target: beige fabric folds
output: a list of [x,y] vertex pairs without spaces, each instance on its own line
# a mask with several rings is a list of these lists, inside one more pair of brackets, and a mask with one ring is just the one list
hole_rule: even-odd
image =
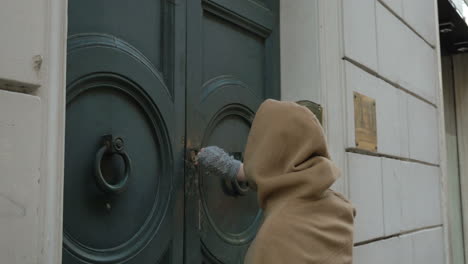
[[352,263],[354,208],[345,198],[329,189],[340,174],[330,159],[323,130],[315,115],[306,108],[295,103],[267,100],[260,107],[253,122],[246,147],[244,161],[246,176],[253,187],[257,189],[259,203],[265,214],[265,219],[245,258],[245,264],[272,264],[283,263],[294,264],[311,263],[315,264],[324,263]]

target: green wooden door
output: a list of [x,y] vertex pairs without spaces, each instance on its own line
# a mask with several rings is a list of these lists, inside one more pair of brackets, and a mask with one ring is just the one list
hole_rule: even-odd
[[[187,7],[188,12],[187,23],[188,34],[187,39],[187,151],[195,151],[204,146],[216,145],[241,158],[254,114],[262,101],[266,98],[279,98],[279,89],[278,4],[277,0],[268,1],[240,0],[189,0]],[[231,194],[217,175],[209,175],[190,166],[186,170],[186,232],[185,249],[186,263],[241,263],[248,247],[262,222],[262,213],[257,204],[256,194],[250,191],[243,195]]]
[[181,69],[185,68],[185,10],[171,0],[107,1],[83,0],[69,0],[69,28],[67,70],[66,144],[65,155],[63,263],[181,263],[183,243],[183,184],[184,156],[185,72]]
[[264,98],[279,98],[278,0],[152,0],[124,1],[69,0],[69,28],[67,70],[67,102],[64,201],[64,231],[63,264],[94,263],[240,263],[262,220],[262,214],[257,205],[255,193],[249,191],[244,195],[235,195],[226,190],[216,175],[206,175],[194,167],[190,159],[197,149],[207,145],[219,145],[241,159],[246,139],[255,112]]

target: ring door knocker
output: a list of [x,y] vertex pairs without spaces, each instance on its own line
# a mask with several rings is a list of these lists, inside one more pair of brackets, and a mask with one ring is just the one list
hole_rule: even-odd
[[[96,155],[95,168],[95,177],[99,188],[103,191],[107,193],[114,194],[118,194],[124,191],[126,187],[129,178],[131,174],[131,161],[128,155],[124,149],[124,140],[120,137],[115,137],[115,138],[111,135],[103,136],[103,145],[98,151]],[[124,173],[124,177],[120,179],[121,180],[114,184],[109,183],[104,177],[101,168],[101,164],[102,160],[105,155],[115,155],[119,155],[123,159],[125,167]]]

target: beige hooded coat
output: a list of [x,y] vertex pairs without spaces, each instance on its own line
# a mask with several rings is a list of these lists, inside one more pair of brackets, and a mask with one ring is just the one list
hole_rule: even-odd
[[245,264],[320,264],[345,264],[352,263],[354,208],[344,197],[328,189],[339,176],[339,172],[330,159],[322,127],[313,113],[306,108],[295,103],[267,100],[260,107],[255,117],[248,140],[245,153],[244,162],[246,176],[252,186],[257,189],[259,203],[265,214],[265,219],[245,258]]

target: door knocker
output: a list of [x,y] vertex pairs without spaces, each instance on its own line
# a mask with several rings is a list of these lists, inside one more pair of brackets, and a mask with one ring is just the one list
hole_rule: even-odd
[[[119,137],[115,137],[115,138],[111,135],[104,135],[103,138],[103,145],[98,151],[96,155],[95,166],[95,178],[99,188],[104,192],[114,194],[118,194],[124,191],[126,187],[129,178],[131,174],[131,161],[128,155],[124,149],[124,142],[123,138]],[[124,176],[120,181],[114,184],[109,183],[104,177],[102,172],[101,167],[102,158],[106,155],[115,155],[120,155],[124,162],[125,167]]]

